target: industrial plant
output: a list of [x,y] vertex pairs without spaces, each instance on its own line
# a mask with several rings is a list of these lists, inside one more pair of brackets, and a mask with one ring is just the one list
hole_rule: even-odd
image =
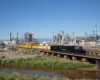
[[[44,40],[41,44],[40,42],[41,45],[52,43],[53,44],[59,45],[58,44],[62,45],[65,44],[73,44],[77,45],[81,44],[85,45],[85,44],[89,45],[87,44],[96,45],[100,45],[100,35],[97,34],[97,25],[95,25],[95,29],[93,29],[93,34],[91,35],[90,33],[89,36],[85,30],[85,34],[84,35],[86,36],[82,37],[78,37],[76,33],[77,32],[72,32],[72,33],[70,36],[68,33],[65,35],[64,36],[64,31],[62,31],[59,33],[55,35],[52,33],[52,42],[50,41],[48,41],[44,43]],[[27,44],[31,45],[35,45],[39,44],[38,39],[33,38],[33,34],[30,32],[26,32],[26,34],[25,32],[23,36],[21,33],[21,38],[18,37],[18,33],[17,32],[17,37],[16,38],[12,37],[12,35],[10,32],[10,40],[11,44],[16,44],[29,45]]]
[[12,37],[12,34],[10,32],[10,43],[13,44],[17,44],[30,45],[36,45],[38,42],[38,40],[34,38],[33,39],[33,34],[30,32],[26,32],[28,33],[24,33],[24,39],[22,34],[21,33],[21,38],[18,37],[18,33],[17,32],[17,37],[16,38]]
[[85,37],[77,37],[76,33],[72,32],[72,33],[71,37],[67,32],[67,35],[64,35],[64,31],[63,31],[60,33],[56,35],[55,36],[52,32],[52,42],[56,44],[90,44],[91,41],[91,44],[97,45],[95,44],[100,45],[100,35],[97,34],[97,25],[95,25],[95,29],[93,31],[93,35],[90,34],[89,36],[85,31]]

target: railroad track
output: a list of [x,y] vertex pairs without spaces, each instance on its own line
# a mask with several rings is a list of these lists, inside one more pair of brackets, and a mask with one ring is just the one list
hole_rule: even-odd
[[[63,55],[73,56],[78,57],[85,58],[96,59],[100,60],[100,55],[96,55],[86,54],[87,55],[79,54],[69,53],[71,52],[67,53],[58,52],[49,50],[38,50],[41,52],[50,53]],[[88,50],[88,52],[89,52],[89,51]],[[90,52],[91,52],[91,51],[90,50]],[[97,51],[96,52],[97,54]],[[95,53],[95,52],[94,51],[94,53]],[[98,52],[98,54],[99,54],[99,53]]]

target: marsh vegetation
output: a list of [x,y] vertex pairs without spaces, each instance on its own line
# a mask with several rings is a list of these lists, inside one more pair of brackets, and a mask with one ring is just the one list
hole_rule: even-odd
[[39,56],[32,58],[7,58],[1,57],[0,60],[0,64],[3,65],[9,65],[24,66],[28,66],[37,67],[52,68],[93,68],[97,65],[93,64],[86,64],[82,62],[78,61],[80,62],[68,61],[65,59],[60,58],[58,57],[54,57],[43,55],[44,56]]
[[[30,74],[29,75],[17,73],[0,73],[0,80],[72,80],[68,78],[60,78],[56,76],[54,76],[53,78],[37,75],[39,74],[34,75],[34,76]],[[80,79],[73,79],[76,80],[88,80],[84,78]],[[89,80],[91,80],[90,78]],[[98,79],[97,78],[97,80],[98,80]]]

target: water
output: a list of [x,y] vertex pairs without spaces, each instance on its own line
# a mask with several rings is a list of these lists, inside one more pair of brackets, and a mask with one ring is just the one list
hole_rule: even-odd
[[100,72],[98,71],[99,72],[93,71],[83,71],[72,69],[59,69],[45,68],[41,68],[31,67],[27,67],[13,66],[2,66],[1,64],[0,68],[0,72],[4,72],[8,73],[17,72],[24,74],[30,74],[34,75],[39,74],[41,76],[52,77],[57,76],[63,78],[64,77],[72,79],[79,78],[95,79],[98,79],[100,76]]

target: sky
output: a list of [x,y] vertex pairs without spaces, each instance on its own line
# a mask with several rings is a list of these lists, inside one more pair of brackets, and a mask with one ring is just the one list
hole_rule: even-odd
[[17,32],[19,33],[19,37],[21,37],[21,32],[22,34],[22,35],[27,32],[29,32],[33,33],[33,37],[36,38],[52,38],[52,31],[54,35],[55,35],[59,33],[63,30],[65,35],[68,33],[70,34],[68,35],[72,35],[72,32],[76,32],[76,35],[79,36],[85,36],[85,30],[89,36],[90,33],[92,36],[93,32],[93,29],[95,29],[95,23],[97,26],[97,34],[100,35],[100,0],[0,0],[0,40],[10,39],[10,33],[12,33],[12,37],[16,38],[17,36]]

